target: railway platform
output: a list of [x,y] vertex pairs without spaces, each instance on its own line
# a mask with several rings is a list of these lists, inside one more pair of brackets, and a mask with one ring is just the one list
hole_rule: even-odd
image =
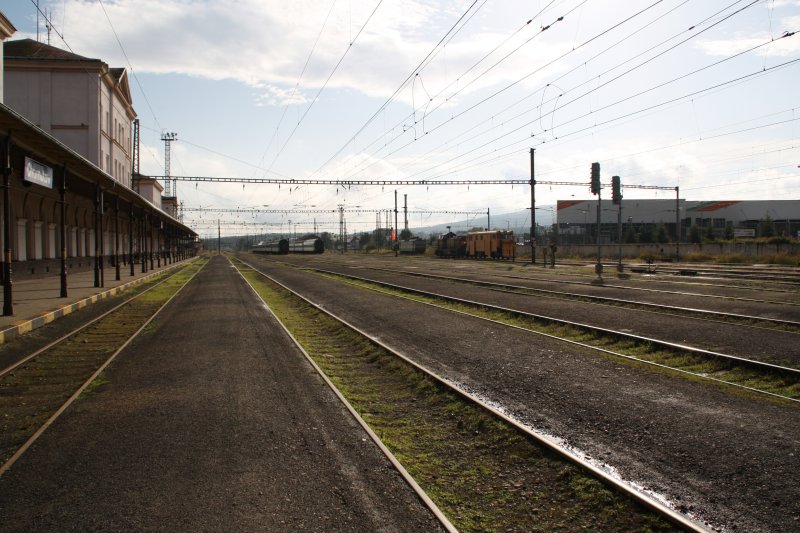
[[0,478],[0,532],[11,531],[404,531],[443,531],[442,526],[314,369],[226,257],[214,256],[159,314],[156,320],[105,369],[101,383],[66,410]]
[[89,305],[119,293],[164,271],[184,263],[185,261],[155,267],[143,273],[140,265],[135,265],[134,275],[130,275],[130,268],[126,264],[121,270],[120,280],[116,280],[115,269],[107,267],[104,272],[103,287],[95,287],[95,277],[93,269],[73,272],[69,273],[67,297],[60,297],[60,276],[56,274],[45,277],[12,280],[13,298],[13,315],[0,317],[0,345],[18,335],[24,334]]

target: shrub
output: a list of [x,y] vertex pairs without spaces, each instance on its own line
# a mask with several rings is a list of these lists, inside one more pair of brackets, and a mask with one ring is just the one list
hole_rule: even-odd
[[693,252],[685,255],[684,260],[688,262],[707,262],[711,260],[713,256],[707,253],[699,252]]

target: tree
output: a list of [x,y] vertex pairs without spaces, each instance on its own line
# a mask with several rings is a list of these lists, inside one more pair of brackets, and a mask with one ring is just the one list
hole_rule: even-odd
[[639,238],[640,243],[650,244],[655,242],[655,231],[654,233],[655,228],[654,226],[646,225],[641,231]]
[[552,224],[551,228],[550,241],[553,244],[560,244],[560,239],[559,228],[557,224]]
[[704,237],[706,241],[710,242],[714,242],[715,240],[715,235],[714,231],[713,226],[712,224],[708,224],[707,223]]
[[413,235],[412,232],[408,229],[403,229],[400,233],[400,239],[403,240],[407,240],[411,239]]
[[324,244],[325,250],[333,250],[333,241],[332,234],[329,232],[322,232],[320,236],[321,241],[322,240]]
[[624,242],[628,244],[632,244],[637,242],[636,235],[636,234],[631,225],[628,225],[624,239]]
[[700,228],[695,224],[693,224],[690,229],[689,236],[690,243],[697,244],[702,243]]
[[371,237],[370,233],[366,232],[363,232],[359,237],[359,244],[361,248],[364,248],[370,241]]
[[373,241],[375,245],[379,247],[384,245],[385,239],[385,234],[383,229],[374,229],[373,232]]
[[733,240],[735,235],[734,233],[733,224],[732,222],[727,222],[726,224],[724,238],[727,240]]
[[771,217],[767,214],[765,218],[760,221],[759,226],[759,232],[761,237],[773,237],[775,234],[775,230],[774,223]]
[[669,239],[665,225],[663,223],[659,223],[656,232],[656,241],[661,244],[668,243]]

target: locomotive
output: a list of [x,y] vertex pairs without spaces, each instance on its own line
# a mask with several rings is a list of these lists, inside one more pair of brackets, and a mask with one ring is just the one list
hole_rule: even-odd
[[474,258],[515,259],[516,245],[513,232],[505,230],[495,230],[491,231],[469,232],[465,235],[458,235],[452,232],[441,235],[437,241],[436,255],[440,257],[459,258],[463,257]]
[[450,258],[457,258],[466,257],[466,235],[458,235],[452,232],[447,233],[439,236],[437,240],[437,244],[435,252],[435,256]]

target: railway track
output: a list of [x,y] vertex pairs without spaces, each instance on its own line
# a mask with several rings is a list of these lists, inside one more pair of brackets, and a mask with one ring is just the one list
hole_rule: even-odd
[[[660,532],[675,527],[691,531],[707,531],[706,527],[612,474],[554,439],[516,421],[497,408],[457,386],[287,287],[251,264],[238,259],[233,262],[266,304],[312,359],[408,469],[460,530],[557,528],[567,520],[572,526],[616,530],[646,529]],[[559,506],[542,509],[542,502],[562,502]],[[593,487],[586,494],[576,495],[577,487]],[[649,517],[652,511],[665,523]]]
[[[611,306],[629,308],[670,315],[686,316],[696,319],[738,324],[744,326],[795,332],[800,332],[800,322],[758,316],[738,314],[638,301],[562,291],[557,291],[519,285],[505,284],[459,277],[451,275],[447,276],[418,272],[400,271],[406,275],[444,281],[463,283],[518,294],[533,294],[546,297],[571,300]],[[772,304],[777,305],[800,306],[800,303],[769,302],[762,300],[717,296],[703,296],[722,299]],[[381,268],[372,268],[380,271],[397,273],[397,271]]]
[[[766,292],[796,295],[799,291],[770,287],[758,287],[724,284],[715,284],[697,281],[688,283],[678,279],[664,280],[651,280],[646,281],[648,285],[656,284],[685,285],[693,288],[704,287],[750,291]],[[602,286],[617,289],[636,291],[682,295],[696,296],[700,295],[715,298],[728,298],[721,295],[697,292],[662,289],[637,285],[621,285],[610,283],[605,279]],[[595,286],[596,275],[591,281],[561,280],[550,278],[545,278],[499,274],[500,277],[560,284],[591,286]],[[757,299],[751,301],[759,301],[770,302],[769,300]]]
[[[674,263],[666,262],[644,263],[636,263],[626,262],[623,267],[629,272],[637,274],[654,275],[664,274],[686,279],[697,278],[705,278],[764,282],[765,281],[776,284],[784,284],[788,287],[797,287],[800,283],[800,271],[795,267],[779,265],[765,265],[761,267],[748,266],[718,265],[706,263]],[[594,262],[584,262],[564,260],[558,262],[559,266],[587,270],[594,266]],[[604,271],[610,273],[616,272],[617,262],[604,262]],[[585,276],[591,277],[592,273]]]
[[[720,277],[715,284],[702,278],[674,276],[645,276],[639,277],[626,274],[619,275],[615,272],[614,265],[606,265],[605,271],[609,273],[603,280],[602,286],[615,289],[681,295],[702,295],[714,298],[727,298],[713,293],[665,288],[654,288],[653,285],[683,286],[693,288],[700,287],[714,289],[766,292],[796,296],[798,292],[798,286],[789,284],[785,288],[762,282],[747,285],[722,282]],[[592,268],[595,264],[573,263],[569,265],[559,262],[557,269],[543,268],[540,264],[518,263],[511,265],[492,262],[455,262],[439,259],[413,258],[415,263],[420,262],[434,269],[441,269],[441,265],[468,264],[475,265],[490,275],[512,279],[570,285],[587,286],[597,286],[597,277]],[[626,284],[614,284],[615,279],[625,280]],[[519,270],[524,271],[525,275],[514,274],[510,273]],[[759,298],[752,301],[770,302]],[[329,263],[337,263],[327,258]],[[321,262],[326,258],[317,258]],[[778,301],[785,305],[787,301]],[[414,263],[407,262],[406,266]]]
[[103,383],[102,372],[126,346],[142,333],[161,310],[194,276],[206,263],[202,260],[195,260],[167,276],[162,280],[74,330],[25,356],[0,371],[0,429],[0,476],[7,471],[41,434],[82,394],[87,394]]
[[424,303],[477,317],[495,321],[506,326],[522,328],[528,331],[618,357],[651,365],[704,380],[800,404],[800,369],[734,356],[661,340],[527,312],[468,300],[380,281],[323,269],[304,268],[318,273],[355,283],[362,287],[420,301]]
[[[656,266],[657,272],[685,276],[717,277],[722,278],[776,282],[791,285],[800,285],[800,270],[790,267],[766,267],[760,268],[746,267],[720,266],[705,264],[700,265],[691,263],[681,264],[661,263]],[[649,265],[643,264],[636,265],[630,264],[628,268],[637,268],[644,271]]]

